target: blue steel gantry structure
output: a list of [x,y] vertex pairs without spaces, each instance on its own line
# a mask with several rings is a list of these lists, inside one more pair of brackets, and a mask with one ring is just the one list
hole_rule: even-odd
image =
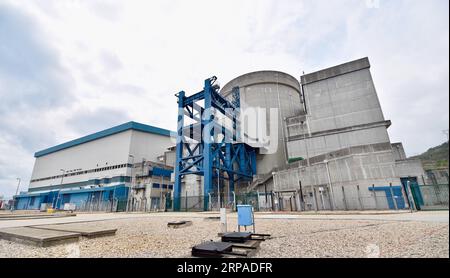
[[[205,80],[203,90],[187,98],[184,91],[178,92],[178,119],[176,153],[174,196],[174,211],[180,211],[181,189],[182,176],[191,175],[199,175],[204,177],[203,192],[203,209],[208,211],[209,193],[213,192],[214,186],[213,179],[227,180],[229,185],[229,193],[233,192],[235,184],[239,181],[251,181],[256,172],[256,150],[242,141],[240,133],[239,110],[239,87],[233,88],[232,95],[233,99],[231,102],[222,97],[219,93],[219,86],[214,84],[217,79],[215,76]],[[185,125],[185,116],[190,120]],[[224,120],[232,124],[223,124]]]

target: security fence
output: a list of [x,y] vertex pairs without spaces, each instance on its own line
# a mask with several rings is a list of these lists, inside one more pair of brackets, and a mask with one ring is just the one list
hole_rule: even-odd
[[122,199],[116,199],[112,200],[91,200],[83,201],[79,203],[75,204],[75,211],[86,212],[116,212],[125,211],[126,209],[127,201],[126,199],[120,200]]
[[318,186],[312,186],[303,188],[302,195],[299,194],[300,190],[293,192],[280,192],[274,193],[274,210],[292,211],[295,210],[299,211],[342,210],[398,210],[403,209],[426,210],[436,210],[441,209],[446,210],[449,208],[448,201],[449,197],[448,184],[430,185],[406,184],[408,185],[366,186],[364,189],[358,185],[354,186],[333,186],[331,189],[328,185]]
[[[179,206],[179,211],[185,212],[210,211],[217,211],[221,208],[224,208],[235,211],[237,205],[245,204],[252,205],[256,211],[272,210],[272,193],[266,193],[267,197],[262,193],[255,192],[238,194],[232,192],[229,194],[223,194],[211,193],[206,196],[185,196],[168,200],[173,204],[174,203],[178,202]],[[168,210],[172,211],[173,207],[168,206]]]
[[178,202],[179,206],[179,211],[190,212],[204,211],[205,202],[208,202],[208,196],[182,196],[184,197],[175,198],[171,200],[172,206],[167,210],[173,210],[173,204]]
[[413,197],[416,205],[416,209],[421,210],[449,210],[449,184],[434,184],[432,185],[416,185],[412,187],[415,193]]
[[256,211],[311,211],[334,210],[399,210],[404,209],[427,210],[449,210],[449,184],[420,185],[416,184],[402,185],[370,186],[349,185],[343,186],[333,185],[332,187],[325,185],[303,187],[300,195],[300,190],[280,192],[262,192],[219,194],[211,193],[206,196],[184,196],[177,199],[172,199],[169,194],[156,198],[139,198],[106,200],[90,200],[76,204],[76,211],[91,212],[114,212],[127,211],[140,212],[163,211],[173,211],[173,203],[179,202],[179,211],[192,212],[205,211],[218,211],[220,207],[236,211],[236,205],[245,204],[252,205]]

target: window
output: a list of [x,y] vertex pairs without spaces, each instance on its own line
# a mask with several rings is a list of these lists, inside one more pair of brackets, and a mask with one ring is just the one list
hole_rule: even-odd
[[30,206],[33,206],[35,201],[35,197],[31,197],[30,204]]

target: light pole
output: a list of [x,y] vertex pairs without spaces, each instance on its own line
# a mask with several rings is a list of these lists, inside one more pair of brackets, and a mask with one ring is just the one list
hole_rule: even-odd
[[336,206],[334,196],[331,180],[331,178],[328,165],[328,160],[325,160],[323,161],[325,164],[327,172],[328,180],[329,183],[331,196],[333,209],[336,209]]
[[[19,195],[18,194],[19,188],[21,182],[21,178],[16,178],[17,181],[18,179],[18,184],[16,190],[15,196]],[[15,201],[15,199],[17,198],[13,197],[13,203],[11,209],[11,211],[13,211],[16,204]]]
[[134,160],[134,156],[130,154],[129,154],[128,158],[132,158],[131,163],[130,176],[130,186],[128,188],[128,197],[127,206],[126,210],[129,211],[130,206],[131,194],[131,188],[133,181],[133,176]]
[[63,183],[63,179],[65,174],[65,169],[60,169],[60,170],[62,173],[60,184],[60,188],[58,192],[57,198],[56,199],[55,208],[57,207],[60,196],[60,191]]

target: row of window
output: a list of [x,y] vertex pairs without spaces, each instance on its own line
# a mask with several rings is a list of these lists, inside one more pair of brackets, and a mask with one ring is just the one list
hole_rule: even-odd
[[[93,169],[64,174],[64,177],[74,176],[79,175],[91,173],[104,171],[122,168],[129,167],[131,167],[131,164],[120,164],[118,165],[114,165],[106,167],[96,168]],[[36,182],[40,181],[49,180],[53,179],[62,178],[63,175],[57,175],[55,176],[47,177],[36,179],[31,180],[31,182]]]
[[[167,188],[172,190],[173,189],[173,185],[162,184],[162,188],[164,189],[168,189]],[[159,188],[161,187],[160,184],[156,183],[153,183],[152,188]]]

